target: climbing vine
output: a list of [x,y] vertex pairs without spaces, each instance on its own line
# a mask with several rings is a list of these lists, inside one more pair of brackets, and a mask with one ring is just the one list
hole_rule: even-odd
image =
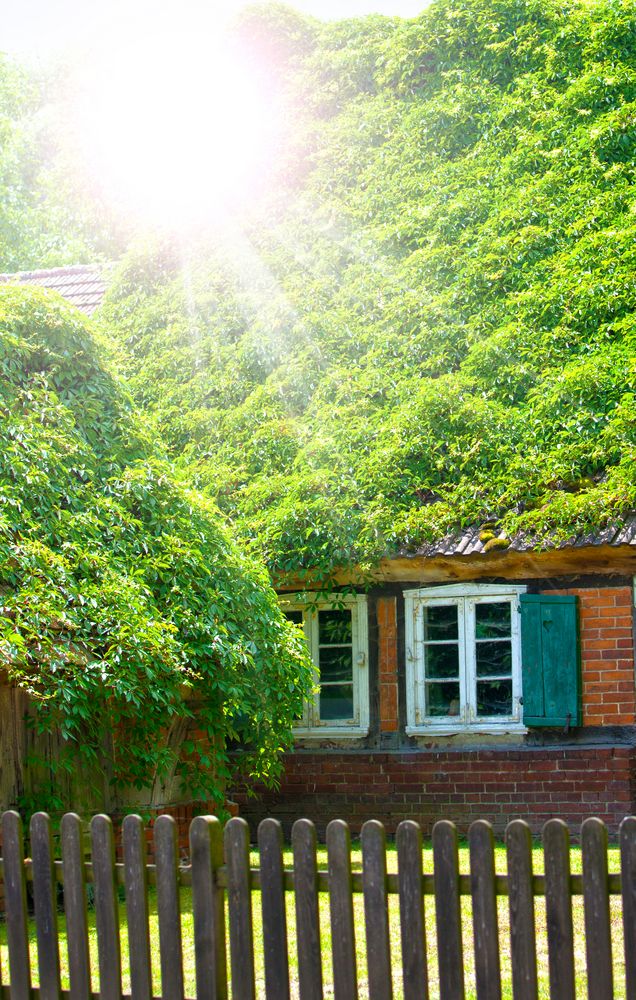
[[[62,734],[62,754],[53,766],[62,769],[79,760],[111,773],[116,786],[146,788],[175,772],[190,796],[222,801],[231,770],[228,748],[238,738],[244,747],[243,767],[257,779],[272,783],[278,775],[280,750],[290,743],[291,727],[311,680],[302,640],[282,615],[264,570],[242,552],[214,503],[181,483],[163,454],[152,428],[139,414],[115,372],[106,342],[97,338],[77,312],[43,291],[0,287],[0,615],[0,664],[11,680],[32,695],[38,729]],[[192,737],[174,745],[168,737],[177,725],[195,720]]]
[[371,565],[382,557],[475,524],[504,539],[522,531],[537,547],[617,521],[636,507],[634,396],[636,221],[635,212],[636,16],[630,0],[438,0],[411,22],[378,18],[323,24],[283,13],[250,14],[247,36],[255,45],[285,53],[287,95],[293,126],[270,205],[245,213],[242,251],[213,239],[189,242],[187,255],[167,241],[131,253],[115,282],[104,315],[119,338],[134,398],[152,414],[183,474],[220,505],[243,536],[279,575],[316,571],[326,577],[342,564]]

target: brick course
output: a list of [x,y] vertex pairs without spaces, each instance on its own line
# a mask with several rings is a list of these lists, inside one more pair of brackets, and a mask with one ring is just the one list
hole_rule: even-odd
[[453,820],[464,833],[475,818],[488,818],[499,835],[512,818],[524,818],[536,834],[548,819],[557,816],[564,818],[576,833],[585,816],[598,815],[615,833],[622,818],[636,809],[636,747],[595,745],[586,747],[439,750],[392,753],[302,752],[286,756],[284,777],[278,792],[265,792],[256,800],[239,793],[234,796],[240,802],[240,812],[254,827],[264,816],[276,816],[283,822],[287,835],[294,820],[306,816],[315,822],[321,835],[332,818],[344,818],[357,833],[365,819],[380,819],[391,833],[402,819],[416,819],[428,835],[435,821],[442,818]]
[[630,587],[573,588],[560,590],[554,593],[578,595],[580,607],[580,636],[581,644],[583,724],[587,726],[612,725],[633,725],[636,721],[636,702],[633,623],[633,595]]
[[397,676],[398,654],[397,611],[396,597],[380,597],[377,601],[376,608],[378,632],[378,661],[379,683],[380,726],[381,732],[395,732],[399,729],[398,710],[398,693]]

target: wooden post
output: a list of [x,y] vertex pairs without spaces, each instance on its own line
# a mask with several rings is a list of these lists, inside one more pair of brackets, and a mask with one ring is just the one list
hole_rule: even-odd
[[148,908],[148,891],[145,834],[141,817],[134,815],[129,815],[124,818],[122,831],[126,896],[126,907],[128,931],[131,989],[133,1000],[152,1000],[153,993],[152,986]]
[[88,941],[87,907],[85,883],[83,829],[80,817],[72,812],[63,816],[61,824],[61,843],[64,883],[64,904],[67,928],[67,943],[71,1000],[89,1000],[91,991],[90,963]]
[[469,839],[471,866],[471,890],[472,896],[476,983],[478,1000],[501,1000],[501,985],[497,905],[495,886],[494,853],[494,839],[491,824],[484,820],[477,820],[469,828]]
[[399,881],[400,917],[402,954],[404,1000],[428,1000],[428,976],[427,972],[422,865],[422,837],[419,825],[415,821],[407,820],[399,824],[396,837],[398,858]]
[[434,863],[437,941],[441,1000],[464,1000],[463,944],[462,939],[457,832],[453,822],[442,820],[434,825],[432,833]]
[[316,833],[314,825],[310,820],[300,819],[295,822],[292,829],[292,842],[294,862],[294,879],[299,985],[300,1000],[323,1000],[323,986],[316,858]]
[[544,825],[543,832],[545,871],[546,911],[548,942],[550,987],[552,996],[561,1000],[576,1000],[572,914],[570,880],[569,834],[567,826],[561,819],[551,819]]
[[42,1000],[59,1000],[61,991],[57,917],[57,883],[54,870],[50,817],[42,811],[32,815],[30,826],[31,846],[33,873],[34,906],[38,947],[38,963],[40,983],[39,995]]
[[177,829],[174,817],[167,815],[161,815],[155,821],[154,834],[155,856],[157,883],[157,906],[159,930],[161,969],[162,1000],[183,1000],[184,992],[181,919],[178,870],[179,863],[176,838]]
[[625,968],[626,974],[626,997],[636,997],[636,817],[632,816],[624,819],[620,826],[621,873],[623,918]]
[[532,856],[532,837],[530,827],[522,820],[513,820],[507,827],[505,836],[507,852],[507,861],[513,991],[515,1000],[537,1000],[538,992]]
[[235,817],[228,822],[225,829],[225,854],[228,884],[228,900],[233,1000],[255,1000],[254,951],[252,920],[249,845],[249,827],[243,818]]
[[328,858],[330,911],[333,961],[334,993],[335,1000],[358,1000],[357,978],[350,853],[350,836],[347,824],[341,820],[333,820],[327,826],[326,835]]
[[265,971],[266,995],[277,1000],[289,1000],[289,977],[284,875],[282,852],[283,838],[281,824],[275,819],[270,818],[262,820],[258,829],[258,839],[261,873],[261,894]]
[[384,827],[378,820],[368,820],[362,827],[361,836],[363,867],[363,887],[365,916],[369,994],[370,1000],[392,1000],[392,983],[388,907],[386,887],[386,844]]
[[119,928],[119,914],[115,868],[115,855],[112,822],[107,815],[95,815],[91,822],[92,862],[95,896],[95,910],[98,945],[99,967],[99,991],[101,1000],[120,1000],[122,994],[121,985],[121,958]]
[[5,905],[9,959],[11,996],[12,1000],[28,1000],[31,994],[30,955],[27,928],[27,913],[22,820],[16,811],[6,811],[2,817]]
[[582,825],[582,846],[583,880],[588,988],[588,997],[592,1000],[601,997],[613,997],[613,976],[607,857],[607,831],[602,821],[596,818],[588,818]]
[[221,824],[217,818],[212,816],[200,816],[194,818],[190,826],[190,845],[192,868],[192,899],[194,930],[197,1000],[224,1000],[227,996],[227,978],[225,944],[225,912],[223,891],[217,884],[216,870],[221,867],[223,861]]

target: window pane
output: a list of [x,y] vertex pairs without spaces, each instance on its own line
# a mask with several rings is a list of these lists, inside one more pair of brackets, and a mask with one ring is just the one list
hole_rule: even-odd
[[498,681],[477,681],[477,716],[512,716],[512,680],[502,680]]
[[498,602],[476,603],[475,608],[475,634],[477,639],[500,638],[511,637],[511,618],[512,606],[509,600],[504,602]]
[[425,646],[426,678],[457,678],[459,675],[459,649],[458,644],[447,644]]
[[[286,619],[298,626],[303,626],[303,612],[299,610],[288,610],[284,612]],[[295,717],[296,723],[304,720],[304,708],[302,712]]]
[[476,668],[478,677],[512,674],[512,651],[510,642],[495,642],[483,641],[476,643]]
[[319,644],[327,644],[352,643],[352,618],[351,611],[346,610],[331,610],[319,611]]
[[353,701],[353,684],[339,684],[331,686],[322,686],[320,694],[320,721],[335,721],[352,720],[354,712]]
[[424,641],[456,640],[458,636],[458,610],[456,605],[426,605],[423,609]]
[[426,685],[426,699],[427,703],[426,714],[433,717],[450,716],[455,716],[459,715],[460,709],[460,698],[459,683],[454,682],[446,683],[431,683]]
[[351,681],[353,676],[353,659],[351,646],[343,648],[321,648],[319,665],[321,681]]

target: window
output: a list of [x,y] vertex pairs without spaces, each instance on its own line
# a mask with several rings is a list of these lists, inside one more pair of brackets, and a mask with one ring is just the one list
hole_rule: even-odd
[[452,733],[462,729],[477,731],[492,731],[522,727],[521,668],[519,597],[526,587],[499,585],[451,585],[406,591],[407,732],[435,731]]
[[315,668],[317,690],[315,696],[305,704],[303,715],[296,728],[298,736],[358,736],[367,734],[369,723],[368,656],[367,602],[364,595],[335,596],[314,602],[293,597],[286,598],[281,602],[288,619],[302,626]]

